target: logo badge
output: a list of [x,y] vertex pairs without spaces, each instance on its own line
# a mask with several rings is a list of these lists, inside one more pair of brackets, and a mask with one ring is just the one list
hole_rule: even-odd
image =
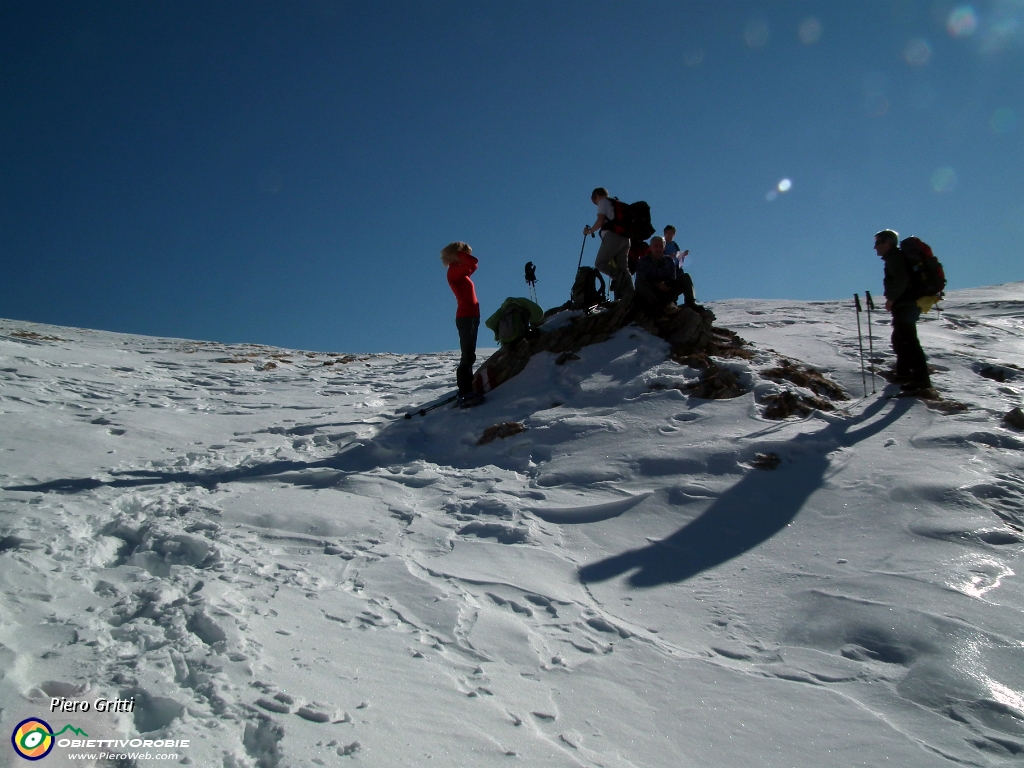
[[30,718],[23,721],[16,726],[11,737],[14,750],[23,758],[29,760],[38,760],[48,755],[54,745],[54,732],[49,724],[38,718]]

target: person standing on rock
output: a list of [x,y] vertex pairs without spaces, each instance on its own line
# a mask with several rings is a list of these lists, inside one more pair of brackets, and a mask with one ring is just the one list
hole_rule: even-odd
[[457,300],[456,325],[459,334],[461,357],[456,372],[458,392],[457,405],[462,408],[478,405],[484,401],[484,397],[473,390],[473,367],[476,357],[475,351],[480,320],[480,308],[471,276],[477,269],[478,259],[472,255],[472,248],[465,242],[457,241],[449,244],[441,250],[441,261],[447,269],[447,281]]
[[927,360],[918,338],[916,324],[922,312],[910,290],[911,274],[906,257],[898,247],[899,237],[894,230],[882,230],[875,235],[874,250],[884,262],[884,282],[885,309],[891,312],[893,329],[891,340],[896,359],[894,380],[901,384],[901,389],[906,392],[918,392],[931,389]]
[[601,186],[593,190],[591,199],[598,209],[595,224],[584,228],[584,236],[600,233],[601,243],[595,261],[595,267],[610,278],[610,285],[616,300],[630,296],[635,288],[628,270],[628,255],[631,241],[627,236],[619,234],[611,230],[611,223],[615,218],[615,206],[609,195],[608,190]]
[[675,259],[665,255],[665,240],[659,236],[653,236],[649,242],[650,252],[638,260],[637,267],[636,295],[638,299],[647,310],[655,315],[674,310],[674,304],[680,295],[684,295],[684,306],[697,310],[701,309],[695,302],[692,279],[679,267]]

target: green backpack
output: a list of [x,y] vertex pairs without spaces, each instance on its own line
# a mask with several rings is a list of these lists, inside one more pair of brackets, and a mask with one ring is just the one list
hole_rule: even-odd
[[485,321],[485,325],[495,333],[495,340],[499,342],[504,346],[514,343],[532,333],[536,333],[536,327],[540,325],[543,320],[543,311],[540,306],[525,298],[508,297],[503,303],[499,309]]
[[529,319],[530,315],[527,308],[514,304],[508,306],[499,319],[496,333],[497,339],[503,346],[514,343],[525,336],[530,326]]

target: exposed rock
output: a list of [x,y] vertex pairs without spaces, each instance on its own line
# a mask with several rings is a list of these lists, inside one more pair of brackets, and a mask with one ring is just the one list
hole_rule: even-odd
[[477,446],[487,444],[499,438],[503,439],[526,431],[526,429],[522,423],[516,422],[507,422],[500,424],[491,426],[486,429],[481,437],[477,442]]
[[958,413],[969,410],[969,405],[958,401],[948,400],[939,397],[934,399],[928,398],[923,398],[927,407],[931,409],[947,415]]
[[815,410],[832,411],[836,408],[829,402],[823,399],[799,394],[788,390],[785,390],[776,394],[767,395],[760,402],[766,406],[763,416],[768,419],[779,420],[792,416],[805,417]]
[[1021,371],[1018,366],[1011,364],[1000,365],[998,364],[985,364],[983,365],[977,364],[974,370],[981,376],[1002,383],[1015,380],[1021,375]]
[[752,467],[765,470],[775,470],[781,463],[781,459],[777,454],[769,452],[767,453],[757,453],[751,463]]
[[[703,399],[730,399],[746,394],[735,372],[717,365],[711,359],[704,357],[705,366],[701,377],[698,382],[689,385],[685,388],[691,396]],[[690,366],[695,367],[691,361]]]
[[1004,416],[1004,421],[1006,424],[1019,430],[1024,430],[1024,411],[1019,407],[1015,407]]
[[730,332],[712,328],[714,315],[710,310],[681,307],[669,314],[654,319],[642,312],[631,298],[614,303],[598,311],[592,311],[572,319],[570,323],[550,331],[543,331],[533,339],[525,338],[502,348],[481,365],[475,376],[474,385],[476,391],[483,393],[493,389],[523,370],[532,356],[540,352],[551,352],[559,355],[557,362],[561,364],[576,358],[575,352],[586,346],[606,341],[617,331],[630,324],[634,324],[666,340],[671,344],[673,358],[700,353],[718,354],[719,344],[724,349],[738,349],[743,341]]
[[[759,372],[762,377],[775,381],[788,381],[800,387],[811,390],[816,394],[824,396],[834,400],[848,400],[849,396],[838,384],[825,377],[821,372],[810,366],[800,366],[794,362],[784,358],[777,367],[764,370]],[[826,410],[832,410],[831,406]]]

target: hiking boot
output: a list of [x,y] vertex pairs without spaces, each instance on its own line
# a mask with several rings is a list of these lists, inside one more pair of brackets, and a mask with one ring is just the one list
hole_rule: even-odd
[[890,369],[888,370],[877,370],[877,374],[892,384],[903,384],[911,381],[915,378],[912,375],[895,371],[895,370]]
[[911,379],[901,384],[900,389],[904,392],[916,392],[932,388],[931,380]]
[[463,395],[459,395],[456,402],[456,406],[461,409],[466,408],[471,408],[483,404],[485,400],[484,396],[475,392],[471,392]]

